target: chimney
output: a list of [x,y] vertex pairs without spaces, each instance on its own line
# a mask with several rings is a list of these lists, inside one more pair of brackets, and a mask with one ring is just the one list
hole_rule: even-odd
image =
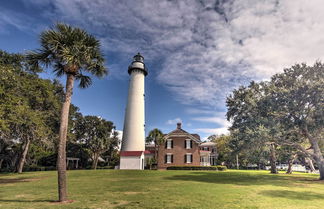
[[177,129],[181,129],[181,123],[179,121],[177,124]]

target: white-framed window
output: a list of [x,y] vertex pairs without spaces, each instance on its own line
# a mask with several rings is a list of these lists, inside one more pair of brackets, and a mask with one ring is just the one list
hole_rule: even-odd
[[191,153],[187,153],[186,156],[186,163],[192,163],[192,154]]
[[166,144],[166,148],[168,149],[172,149],[173,145],[172,139],[167,139]]
[[192,147],[192,143],[191,139],[186,139],[185,143],[186,141],[185,145],[186,144],[185,148],[186,146],[186,149],[191,149]]
[[173,161],[173,155],[171,153],[167,153],[166,156],[166,163],[172,163]]
[[209,148],[207,147],[203,147],[204,152],[205,151],[209,151]]

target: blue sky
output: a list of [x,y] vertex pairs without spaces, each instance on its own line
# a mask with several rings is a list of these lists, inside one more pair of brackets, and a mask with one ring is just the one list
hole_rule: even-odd
[[[225,120],[225,99],[234,88],[247,84],[252,80],[264,80],[290,66],[301,61],[311,64],[317,60],[322,60],[324,55],[324,25],[323,0],[289,0],[285,1],[271,0],[216,0],[197,1],[195,0],[179,1],[148,0],[138,1],[122,0],[118,1],[104,0],[3,0],[0,5],[0,49],[12,52],[25,52],[39,47],[38,39],[39,33],[59,21],[83,28],[101,40],[103,51],[107,60],[106,65],[111,73],[102,80],[95,79],[91,87],[84,90],[75,88],[72,102],[78,106],[83,114],[101,116],[115,123],[118,130],[122,130],[128,87],[128,79],[127,68],[136,52],[141,52],[145,58],[145,62],[149,70],[149,74],[146,78],[146,132],[157,127],[166,133],[174,129],[176,122],[182,121],[184,129],[192,133],[199,133],[203,139],[212,134],[226,133],[227,127],[231,124]],[[54,78],[50,71],[40,75],[45,78]]]

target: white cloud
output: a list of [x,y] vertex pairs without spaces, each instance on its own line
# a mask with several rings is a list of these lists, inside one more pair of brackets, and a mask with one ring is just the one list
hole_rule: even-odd
[[225,127],[221,127],[223,128],[213,128],[215,129],[207,128],[200,128],[194,129],[194,131],[204,133],[210,134],[211,135],[216,134],[214,135],[228,134],[229,132],[227,128]]
[[[119,61],[123,62],[140,50],[150,64],[157,60],[162,63],[162,69],[149,65],[151,71],[157,70],[159,71],[157,80],[175,94],[179,101],[186,104],[202,104],[212,107],[223,107],[225,99],[232,89],[246,83],[251,79],[265,79],[287,67],[299,62],[306,62],[310,64],[324,56],[324,14],[322,10],[324,2],[320,0],[289,0],[285,1],[269,0],[265,1],[255,0],[201,1],[190,0],[186,1],[163,1],[159,0],[127,1],[115,1],[99,0],[95,1],[63,0],[54,0],[50,2],[54,10],[44,13],[52,18],[59,17],[63,20],[82,26],[100,37],[107,52],[123,54]],[[44,5],[38,0],[29,0],[30,3]]]
[[174,118],[176,119],[171,119],[166,122],[167,125],[173,125],[178,123],[182,123],[182,122],[181,118]]
[[204,122],[215,123],[219,125],[220,126],[224,127],[228,127],[232,124],[226,120],[225,117],[220,117],[222,116],[218,117],[216,116],[214,117],[200,117],[192,118],[192,120]]

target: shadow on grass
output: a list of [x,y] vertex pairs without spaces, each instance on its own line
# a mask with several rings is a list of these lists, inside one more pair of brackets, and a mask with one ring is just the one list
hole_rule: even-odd
[[291,191],[273,190],[266,190],[259,193],[259,194],[275,198],[282,198],[296,200],[310,200],[323,199],[324,197],[324,195],[312,192],[308,192],[300,191],[302,192],[295,191]]
[[30,182],[38,179],[32,178],[28,178],[24,177],[22,178],[10,178],[8,179],[4,178],[0,178],[0,184],[6,184],[15,183],[26,182]]
[[237,172],[233,173],[225,172],[215,172],[211,171],[209,172],[188,172],[188,174],[182,175],[176,175],[165,177],[166,180],[189,181],[193,181],[209,183],[222,184],[232,184],[241,186],[258,185],[269,185],[286,187],[290,187],[295,186],[296,183],[302,183],[309,184],[311,179],[315,184],[316,182],[314,179],[296,176],[288,176],[273,174],[267,174],[263,173],[257,174],[251,174],[244,172]]
[[5,203],[3,202],[12,203],[41,203],[45,202],[50,203],[54,203],[58,201],[50,200],[23,200],[15,199],[11,200],[7,199],[0,199],[0,204],[1,202]]

